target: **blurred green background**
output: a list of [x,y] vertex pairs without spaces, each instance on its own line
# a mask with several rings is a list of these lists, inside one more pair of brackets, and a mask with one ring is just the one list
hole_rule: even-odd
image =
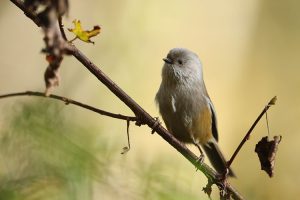
[[[186,47],[198,53],[204,66],[204,76],[209,93],[217,111],[221,147],[227,157],[231,155],[248,129],[264,106],[274,95],[278,95],[278,102],[268,113],[271,135],[282,135],[283,139],[279,147],[276,163],[275,176],[271,179],[261,170],[254,148],[260,138],[267,135],[266,121],[262,119],[249,140],[243,148],[232,166],[239,178],[229,181],[248,199],[295,199],[299,194],[300,175],[297,173],[300,168],[298,135],[300,114],[299,94],[300,78],[300,22],[299,1],[291,0],[238,1],[234,0],[216,2],[199,0],[183,1],[175,0],[129,1],[86,1],[72,0],[70,4],[69,18],[63,20],[66,27],[72,27],[72,19],[80,19],[87,29],[98,23],[102,28],[100,36],[93,38],[95,45],[88,44],[78,41],[73,42],[81,50],[125,91],[153,116],[160,116],[153,100],[161,80],[160,73],[163,63],[162,59],[172,47]],[[150,135],[150,128],[130,126],[132,149],[125,155],[120,154],[126,143],[126,122],[103,117],[77,107],[46,99],[34,97],[19,97],[0,100],[0,199],[171,199],[209,199],[201,190],[208,180],[156,134]],[[39,52],[43,46],[42,33],[21,11],[8,1],[2,1],[0,9],[1,43],[0,58],[0,94],[29,90],[44,91],[43,75],[46,65],[45,56]],[[52,92],[113,112],[132,115],[131,111],[90,74],[85,68],[72,57],[65,57],[61,67],[61,85]],[[218,195],[215,190],[212,199],[217,199]],[[191,146],[191,150],[198,151]],[[69,38],[74,37],[68,33]]]

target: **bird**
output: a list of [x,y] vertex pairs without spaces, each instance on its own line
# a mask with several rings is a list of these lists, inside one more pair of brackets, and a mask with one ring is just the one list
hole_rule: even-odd
[[215,170],[220,174],[225,174],[231,176],[235,176],[232,170],[227,168],[226,160],[219,147],[218,142],[219,137],[218,135],[216,111],[207,91],[203,78],[202,64],[197,54],[185,48],[172,48],[164,59],[163,57],[164,64],[161,75],[162,78],[161,83],[155,98],[159,111],[168,130],[175,138],[184,143],[189,144],[194,144],[200,151],[199,161],[203,163],[204,155],[201,148],[203,148],[205,153]]

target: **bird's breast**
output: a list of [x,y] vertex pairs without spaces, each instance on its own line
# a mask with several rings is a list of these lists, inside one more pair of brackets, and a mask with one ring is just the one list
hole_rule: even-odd
[[183,87],[181,84],[181,87],[177,87],[168,92],[167,102],[166,100],[167,105],[163,106],[165,110],[164,112],[161,112],[164,120],[170,132],[178,139],[183,142],[188,143],[193,143],[192,136],[196,139],[201,143],[207,141],[211,134],[211,114],[206,102],[205,98],[202,97],[200,91],[195,91],[188,87]]

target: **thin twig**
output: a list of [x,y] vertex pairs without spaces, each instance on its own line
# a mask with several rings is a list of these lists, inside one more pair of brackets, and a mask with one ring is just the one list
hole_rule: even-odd
[[251,133],[261,118],[267,111],[272,105],[274,105],[277,99],[277,98],[275,95],[264,108],[263,110],[252,125],[250,129],[248,131],[243,139],[235,151],[230,159],[227,163],[227,168],[231,168],[230,167],[233,161],[244,144],[249,138]]
[[[149,114],[138,104],[129,96],[117,85],[105,74],[90,60],[79,50],[73,45],[70,44],[66,47],[74,57],[79,61],[96,77],[113,93],[131,109],[135,114],[138,119],[136,123],[137,125],[146,124],[152,129],[154,128],[159,135],[179,152],[190,162],[198,169],[203,172],[204,175],[216,185],[221,186],[222,182],[218,177],[216,171],[209,167],[207,164],[198,162],[198,157],[192,152],[182,143],[179,141],[171,134],[161,125],[157,125],[157,120]],[[244,199],[229,183],[225,186],[227,191],[228,191],[234,199],[239,200]],[[17,6],[25,13],[31,12],[23,7]],[[22,1],[16,0],[10,0],[16,4],[22,4]],[[30,13],[33,15],[35,13]]]
[[130,124],[130,120],[127,120],[127,132],[126,130],[127,134],[128,148],[129,151],[130,149],[130,141],[129,130]]
[[265,117],[266,115],[266,120],[267,128],[268,136],[270,136],[270,130],[269,125],[268,114],[266,110]]
[[127,139],[128,145],[124,147],[123,148],[123,152],[122,150],[121,154],[126,154],[130,149],[130,139],[129,132],[130,122],[128,119],[126,123],[127,129],[126,128],[127,135]]
[[71,43],[77,39],[79,38],[77,36],[75,37],[69,41],[67,42]]
[[58,19],[59,28],[63,39],[66,41],[68,41],[68,40],[65,33],[64,28],[64,26],[62,20],[62,16],[59,16]]
[[102,115],[118,119],[129,121],[137,121],[137,118],[135,117],[127,116],[119,114],[117,114],[105,111],[91,106],[74,100],[72,99],[52,94],[48,96],[45,96],[45,94],[40,92],[27,91],[25,92],[13,93],[2,95],[0,95],[0,99],[4,98],[20,96],[35,96],[47,98],[47,97],[65,102],[65,104],[72,104],[86,109],[97,113],[101,115]]

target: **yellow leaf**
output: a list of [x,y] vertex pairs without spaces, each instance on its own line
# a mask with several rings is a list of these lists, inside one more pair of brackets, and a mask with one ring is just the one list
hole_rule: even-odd
[[76,35],[76,37],[72,40],[70,42],[74,41],[77,37],[78,38],[83,41],[89,43],[93,43],[94,45],[94,42],[90,40],[90,38],[95,36],[99,34],[101,29],[100,26],[93,26],[95,27],[91,30],[84,30],[82,29],[80,20],[75,20],[73,21],[74,25],[74,28],[72,29],[68,29],[68,30]]

